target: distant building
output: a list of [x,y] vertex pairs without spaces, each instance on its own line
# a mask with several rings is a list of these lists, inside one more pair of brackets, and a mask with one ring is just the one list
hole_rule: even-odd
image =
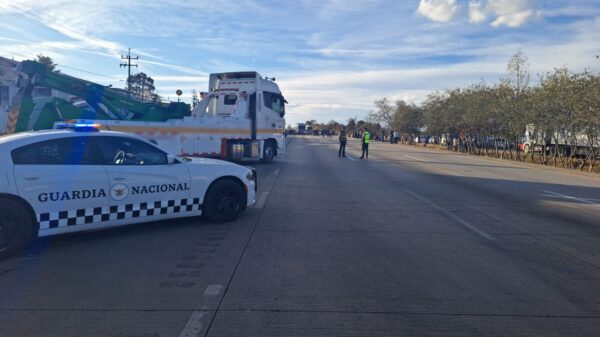
[[19,62],[6,58],[0,56],[0,134],[6,133],[5,132],[8,120],[8,116],[10,112],[10,108],[13,104],[12,99],[16,94],[18,89],[16,85],[17,78],[17,74],[16,70]]
[[[18,95],[20,89],[17,84],[23,85],[28,79],[26,75],[18,72],[18,67],[20,62],[5,58],[0,56],[0,135],[5,133],[9,130],[14,130],[14,125],[19,112],[17,110],[22,96]],[[31,96],[33,103],[39,105],[46,104],[50,98],[59,98],[73,104],[85,107],[87,104],[79,98],[70,94],[54,89],[37,85],[32,88]]]

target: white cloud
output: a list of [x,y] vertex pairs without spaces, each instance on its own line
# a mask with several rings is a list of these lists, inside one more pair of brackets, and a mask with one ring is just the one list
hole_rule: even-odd
[[[512,28],[520,27],[538,15],[542,15],[543,11],[534,12],[532,0],[478,0],[474,1],[470,1],[468,6],[469,22],[477,24],[484,22],[489,17],[494,18],[490,26],[497,27],[504,26]],[[456,0],[420,0],[417,12],[433,21],[440,22],[448,22],[458,14],[460,6]]]
[[470,3],[469,4],[469,22],[473,23],[477,23],[477,24],[485,21],[486,17],[483,6],[482,6],[481,2],[472,2]]
[[533,17],[534,13],[531,0],[488,0],[487,9],[497,18],[490,24],[494,27],[498,27],[504,25],[513,28],[521,26]]
[[446,22],[450,20],[454,17],[458,10],[457,0],[421,0],[417,9],[418,13],[424,16],[433,21],[440,22]]
[[496,20],[491,23],[492,26],[497,27],[504,25],[508,27],[515,28],[520,26],[527,22],[532,15],[534,11],[529,10],[507,15],[502,15],[498,16]]
[[186,83],[190,83],[207,82],[208,75],[203,77],[199,76],[172,76],[156,75],[151,77],[157,82],[161,81],[162,82],[169,82]]
[[146,60],[140,60],[138,61],[140,64],[144,64],[155,65],[161,67],[172,69],[183,73],[194,75],[204,76],[208,76],[208,74],[207,73],[197,69],[184,66],[182,66],[161,62]]

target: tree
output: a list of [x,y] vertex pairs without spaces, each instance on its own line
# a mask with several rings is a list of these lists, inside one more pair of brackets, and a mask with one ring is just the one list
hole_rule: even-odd
[[[507,67],[507,76],[502,83],[512,90],[512,95],[508,97],[506,102],[507,106],[506,112],[507,132],[507,137],[517,145],[526,128],[525,120],[529,109],[529,82],[530,78],[529,71],[529,64],[527,56],[519,49],[509,60]],[[516,155],[518,160],[520,160],[520,153],[518,145]],[[512,151],[509,149],[511,158],[512,158]]]
[[131,87],[131,94],[138,97],[143,100],[155,100],[158,98],[155,94],[155,89],[154,80],[143,72],[141,72],[136,74],[129,77],[127,81],[128,86],[125,88]]
[[387,98],[382,98],[384,99],[376,100],[374,103],[376,110],[370,113],[369,114],[369,119],[375,121],[383,122],[387,126],[392,126],[393,121],[395,112],[393,107],[390,103]]
[[342,126],[343,125],[334,120],[331,120],[327,123],[326,128],[327,130],[332,131],[339,132]]
[[413,104],[409,104],[401,100],[396,102],[394,109],[393,118],[390,124],[389,124],[393,129],[398,130],[403,133],[412,134],[417,134],[424,127],[422,109]]
[[507,68],[508,77],[504,79],[510,87],[511,87],[518,93],[527,88],[528,87],[530,78],[529,73],[529,64],[527,56],[519,49],[509,60]]
[[[414,135],[426,129],[429,135],[443,134],[455,140],[461,150],[482,155],[491,155],[513,159],[522,160],[519,144],[525,136],[527,142],[524,146],[525,152],[530,154],[532,163],[538,160],[534,157],[539,154],[539,162],[547,166],[552,159],[555,166],[560,162],[563,167],[593,170],[600,155],[600,74],[589,70],[574,74],[564,67],[540,76],[540,82],[530,88],[529,62],[524,53],[519,50],[508,61],[506,74],[497,85],[488,85],[484,82],[476,83],[464,88],[455,88],[429,94],[420,107],[398,100],[390,114],[390,102],[384,98],[374,102],[375,109],[368,115],[367,123],[357,122],[359,128],[374,120],[384,121],[400,132]],[[516,158],[512,153],[516,148]]]
[[42,55],[43,54],[38,54],[37,57],[36,61],[42,64],[48,69],[46,70],[59,72],[61,71],[55,70],[57,65],[53,60],[51,57]]
[[346,129],[349,130],[355,130],[356,128],[356,118],[349,118],[347,123],[346,125]]

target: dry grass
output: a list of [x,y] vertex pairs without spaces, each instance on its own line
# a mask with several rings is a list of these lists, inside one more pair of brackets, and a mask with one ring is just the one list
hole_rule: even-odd
[[[540,154],[535,152],[533,160],[532,162],[531,153],[524,157],[522,151],[520,160],[516,160],[516,152],[512,151],[512,160],[508,151],[503,154],[501,150],[497,154],[491,151],[486,155],[485,153],[481,154],[461,152],[466,155],[470,155],[480,157],[492,158],[497,159],[523,163],[527,163],[533,165],[537,165],[548,167],[554,167],[572,171],[589,172],[590,162],[586,162],[583,167],[579,170],[579,160],[574,159],[575,168],[572,167],[571,159],[565,158],[562,163],[557,156],[555,165],[553,158],[549,155],[547,164],[543,165]],[[449,150],[444,146],[428,144],[425,146],[422,144],[417,144],[416,147],[428,148],[434,150],[456,152],[453,150]],[[600,174],[600,159],[598,159],[595,164],[593,171],[593,173]],[[402,145],[408,145],[407,143]]]

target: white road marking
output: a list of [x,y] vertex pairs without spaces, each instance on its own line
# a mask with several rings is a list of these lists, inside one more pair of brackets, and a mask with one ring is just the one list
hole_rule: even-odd
[[468,229],[491,241],[497,240],[489,234],[484,231],[477,228],[473,225],[463,219],[452,213],[446,210],[442,207],[438,205],[426,198],[414,192],[407,189],[403,189],[406,193],[423,202],[433,208],[462,225]]
[[203,325],[202,319],[205,313],[198,311],[194,311],[191,315],[183,329],[178,337],[195,337],[199,336]]
[[254,207],[257,208],[262,208],[265,206],[269,193],[270,192],[262,192],[258,200],[255,204]]
[[357,160],[352,157],[348,155],[346,157],[351,160],[354,161],[355,161]]
[[274,175],[278,175],[280,172],[280,168],[278,168],[274,171]]
[[[196,337],[200,335],[203,326],[203,322],[202,320],[206,312],[194,311],[191,315],[183,329],[178,337]],[[224,287],[220,284],[214,284],[210,285],[205,289],[204,296],[216,296],[220,294]]]
[[591,205],[599,205],[600,203],[595,202],[593,201],[598,201],[598,199],[580,198],[572,196],[562,194],[555,192],[544,190],[543,191],[544,193],[548,193],[550,195],[542,195],[552,197],[565,199],[578,201],[579,202]]
[[219,295],[221,291],[223,288],[223,286],[219,284],[215,284],[215,285],[208,285],[204,293],[204,296],[214,296]]
[[422,162],[424,162],[427,160],[423,160],[423,159],[408,155],[404,154],[403,155],[404,157],[415,160]]

